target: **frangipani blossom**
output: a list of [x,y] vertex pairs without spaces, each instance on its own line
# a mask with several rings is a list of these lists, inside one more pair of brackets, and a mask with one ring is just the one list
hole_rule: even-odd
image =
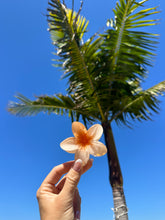
[[98,141],[101,137],[103,132],[103,129],[101,125],[97,124],[94,125],[87,130],[83,124],[79,122],[73,122],[72,125],[72,131],[74,135],[74,137],[70,137],[61,142],[60,147],[61,145],[61,148],[69,153],[75,153],[75,160],[80,159],[83,161],[83,165],[84,165],[88,162],[90,154],[94,156],[102,156],[107,153],[107,149],[105,145],[102,143]]

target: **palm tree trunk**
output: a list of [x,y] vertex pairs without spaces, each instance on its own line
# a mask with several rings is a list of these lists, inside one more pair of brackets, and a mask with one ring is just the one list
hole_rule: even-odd
[[112,188],[113,194],[114,208],[115,220],[128,220],[127,206],[126,203],[123,187],[123,179],[119,161],[116,149],[115,143],[111,126],[109,122],[103,122],[102,124],[104,132],[105,141],[107,149],[107,153],[109,170],[109,180]]

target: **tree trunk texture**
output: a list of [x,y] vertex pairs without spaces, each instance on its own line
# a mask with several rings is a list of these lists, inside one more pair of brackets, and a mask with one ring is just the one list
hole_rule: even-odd
[[128,220],[128,210],[126,204],[125,197],[123,189],[123,187],[114,187],[112,188],[113,192],[113,196],[114,206],[113,212],[114,210],[115,220]]
[[123,187],[123,179],[119,161],[116,149],[115,143],[111,126],[109,122],[103,122],[102,124],[104,132],[105,141],[107,149],[107,153],[109,170],[109,180],[112,187],[113,195],[114,207],[113,212],[114,210],[115,220],[128,220],[128,214],[126,202]]

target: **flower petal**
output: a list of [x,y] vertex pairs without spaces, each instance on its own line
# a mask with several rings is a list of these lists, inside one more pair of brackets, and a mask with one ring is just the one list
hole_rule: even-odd
[[72,123],[72,131],[75,137],[77,137],[81,135],[82,133],[86,133],[87,131],[85,127],[82,123],[76,121]]
[[77,146],[75,137],[70,137],[66,139],[60,143],[60,146],[61,148],[69,153],[75,153],[78,148],[78,144]]
[[97,140],[96,141],[100,139],[102,135],[103,131],[103,129],[101,125],[100,124],[96,124],[94,125],[88,129],[87,134],[88,135],[93,137],[93,140]]
[[89,155],[90,155],[88,151],[84,149],[78,149],[75,154],[75,160],[80,159],[83,161],[83,166],[87,164],[85,163],[87,163],[89,159]]
[[107,149],[105,145],[102,143],[98,141],[92,141],[92,142],[91,146],[88,147],[89,153],[94,156],[102,156],[107,153]]

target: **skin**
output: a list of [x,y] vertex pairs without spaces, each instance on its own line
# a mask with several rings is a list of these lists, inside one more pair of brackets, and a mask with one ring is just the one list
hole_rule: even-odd
[[[51,172],[47,176],[41,185],[37,192],[37,197],[39,205],[40,214],[41,220],[76,220],[80,219],[80,212],[81,200],[77,186],[80,179],[81,175],[91,168],[93,160],[89,160],[87,164],[83,168],[81,159],[76,161],[70,161],[59,165],[53,168]],[[62,175],[64,175],[62,179]]]

